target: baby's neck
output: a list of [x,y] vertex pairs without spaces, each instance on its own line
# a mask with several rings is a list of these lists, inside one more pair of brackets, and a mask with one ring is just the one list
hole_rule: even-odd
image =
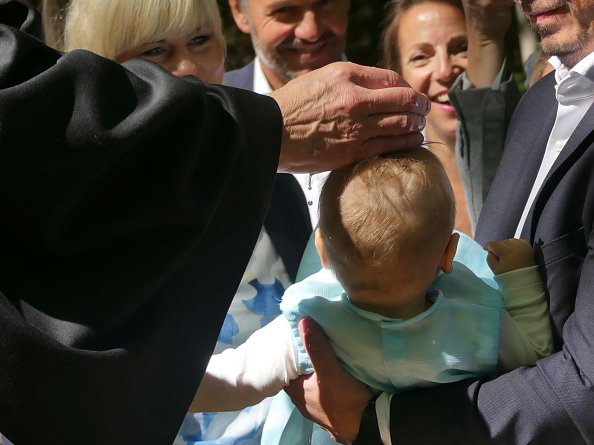
[[393,293],[388,297],[387,293],[380,292],[375,290],[358,291],[353,295],[349,294],[349,298],[354,305],[366,311],[373,312],[392,319],[400,319],[404,320],[412,318],[422,313],[432,306],[433,302],[427,298],[427,291],[420,294],[411,296],[395,295]]

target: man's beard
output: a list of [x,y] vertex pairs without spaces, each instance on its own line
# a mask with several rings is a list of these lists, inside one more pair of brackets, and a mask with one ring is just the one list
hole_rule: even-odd
[[583,30],[572,40],[567,42],[557,42],[553,40],[550,41],[546,38],[554,33],[546,26],[533,26],[533,27],[542,39],[540,44],[543,52],[550,56],[556,56],[566,67],[573,67],[589,53],[586,49],[584,43],[588,41],[587,31]]
[[[583,54],[585,47],[584,43],[589,39],[586,31],[581,32],[574,40],[566,42],[555,42],[553,36],[549,42],[548,37],[553,35],[556,31],[560,29],[557,25],[541,25],[531,24],[531,27],[537,32],[540,37],[540,45],[543,52],[548,55],[558,57],[565,66],[569,67],[573,66],[588,54]],[[546,6],[549,10],[563,8],[568,8],[567,0],[558,0],[554,3]]]
[[[257,56],[262,62],[265,65],[270,69],[285,83],[297,77],[305,71],[320,68],[317,66],[313,67],[305,65],[300,66],[298,70],[292,70],[284,60],[279,57],[276,53],[264,50],[256,33],[252,30],[251,35],[252,45]],[[281,44],[278,48],[285,49],[290,47],[303,45],[303,39],[294,38]],[[333,34],[328,33],[326,36],[322,36],[321,39],[330,42],[336,38]],[[340,56],[333,60],[332,62],[341,60]]]
[[279,58],[263,50],[256,33],[252,31],[251,35],[252,45],[256,55],[262,62],[265,65],[272,71],[276,73],[279,78],[285,83],[297,77],[299,73],[290,69],[286,62]]

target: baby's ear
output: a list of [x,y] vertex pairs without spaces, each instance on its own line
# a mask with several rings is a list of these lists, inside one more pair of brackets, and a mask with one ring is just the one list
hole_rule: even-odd
[[445,273],[451,273],[453,269],[453,262],[457,249],[458,242],[460,237],[458,233],[452,233],[445,248],[441,258],[439,262],[438,267]]
[[330,269],[329,263],[327,259],[325,245],[322,236],[320,228],[315,229],[315,237],[314,242],[316,249],[321,261],[322,266],[326,269]]

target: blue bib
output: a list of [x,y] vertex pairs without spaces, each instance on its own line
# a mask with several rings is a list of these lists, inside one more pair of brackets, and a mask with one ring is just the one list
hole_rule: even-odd
[[447,383],[485,374],[493,370],[497,363],[500,318],[504,303],[502,295],[475,275],[461,263],[455,263],[453,273],[439,276],[435,281],[428,297],[434,303],[428,310],[410,319],[404,320],[392,319],[360,309],[352,304],[330,271],[323,270],[290,287],[284,295],[281,307],[291,326],[298,351],[299,364],[303,373],[312,373],[313,369],[298,333],[297,324],[302,317],[307,316],[315,320],[325,331],[337,356],[347,370],[357,378],[378,391],[395,392],[400,388],[414,386],[427,386],[439,383]]

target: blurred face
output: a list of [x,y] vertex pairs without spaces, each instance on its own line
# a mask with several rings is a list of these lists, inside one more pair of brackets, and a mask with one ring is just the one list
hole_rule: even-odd
[[414,89],[427,95],[431,101],[431,110],[427,120],[428,139],[436,137],[443,141],[454,141],[456,132],[456,116],[447,96],[447,91],[459,74],[465,70],[467,65],[467,35],[464,15],[459,9],[448,4],[431,2],[417,5],[410,8],[401,16],[397,38],[400,56],[401,75]]
[[241,30],[251,35],[253,45],[256,53],[263,63],[264,72],[272,87],[276,89],[295,77],[341,59],[344,49],[348,20],[349,0],[246,0],[242,3],[238,0],[229,0],[234,19]]
[[130,59],[139,57],[157,63],[177,77],[192,75],[207,83],[222,83],[224,71],[224,51],[222,43],[216,38],[211,28],[203,27],[190,34],[178,36],[144,44],[118,55],[115,59],[121,63]]
[[544,51],[548,54],[558,56],[567,67],[571,68],[594,50],[594,0],[523,0],[517,1],[533,26],[541,37],[541,44]]

